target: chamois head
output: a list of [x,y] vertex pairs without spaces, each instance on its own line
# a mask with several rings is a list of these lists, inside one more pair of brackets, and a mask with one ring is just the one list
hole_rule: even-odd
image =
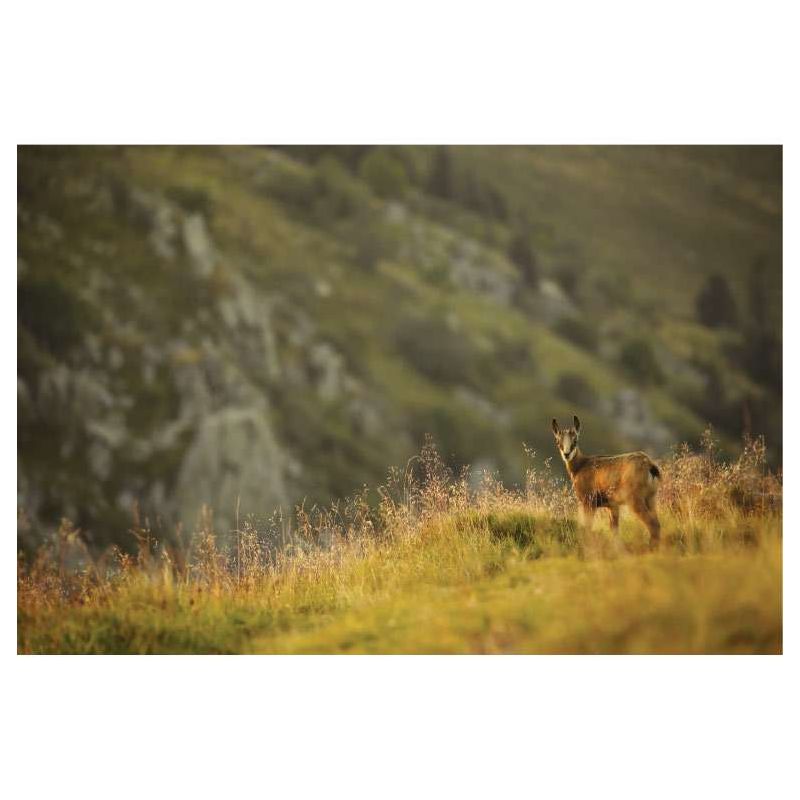
[[580,421],[578,417],[574,416],[574,427],[563,429],[559,427],[557,420],[553,417],[552,424],[552,428],[558,449],[566,462],[569,462],[574,456],[577,450],[580,428]]

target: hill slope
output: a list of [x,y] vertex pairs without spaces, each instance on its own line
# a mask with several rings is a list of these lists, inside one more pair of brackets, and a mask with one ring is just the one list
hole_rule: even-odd
[[[382,480],[387,464],[403,464],[432,432],[450,462],[500,470],[507,482],[522,480],[524,442],[550,456],[549,418],[581,413],[588,451],[646,447],[658,454],[680,439],[695,439],[710,420],[730,447],[745,425],[766,435],[779,459],[780,379],[780,150],[772,148],[229,148],[20,148],[18,156],[18,451],[22,541],[34,542],[64,515],[79,524],[97,545],[124,540],[134,504],[165,532],[179,519],[191,528],[205,502],[212,506],[223,529],[241,512],[268,515],[278,505],[326,503]],[[695,321],[694,298],[707,275],[726,274],[739,310],[737,324],[711,329]]]

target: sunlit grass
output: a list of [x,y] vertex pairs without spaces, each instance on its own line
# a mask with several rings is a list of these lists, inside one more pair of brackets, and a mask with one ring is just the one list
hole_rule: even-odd
[[599,523],[590,531],[576,524],[567,493],[546,476],[530,475],[526,491],[512,493],[490,480],[476,493],[447,473],[433,449],[427,448],[418,464],[392,476],[376,512],[359,500],[317,515],[298,514],[286,548],[266,551],[256,532],[245,525],[227,551],[210,529],[200,531],[186,553],[152,542],[147,531],[136,529],[140,547],[138,558],[116,554],[113,559],[85,561],[82,567],[68,571],[63,567],[69,548],[81,547],[79,535],[67,524],[58,540],[32,564],[21,565],[18,582],[18,650],[33,653],[780,653],[782,646],[782,525],[779,482],[760,471],[762,452],[750,450],[732,467],[716,463],[711,452],[699,457],[683,451],[664,466],[662,545],[651,553],[646,533],[633,518],[623,517],[619,537]]

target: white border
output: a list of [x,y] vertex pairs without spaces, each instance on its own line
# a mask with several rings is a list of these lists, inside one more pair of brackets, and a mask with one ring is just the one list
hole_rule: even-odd
[[[789,226],[797,217],[796,41],[791,6],[783,3],[474,3],[169,3],[144,0],[137,3],[55,2],[6,3],[3,12],[4,137],[2,240],[10,262],[3,274],[3,415],[10,443],[16,414],[11,365],[15,360],[14,261],[16,144],[39,142],[175,142],[720,143],[784,143],[785,147],[785,264],[797,264],[796,232]],[[796,668],[796,468],[786,455],[785,648],[789,655],[777,658],[402,658],[17,658],[10,544],[4,549],[4,724],[12,736],[6,780],[29,796],[221,796],[250,790],[282,796],[341,793],[358,796],[505,795],[521,791],[549,796],[785,796],[798,787],[788,735],[797,717]],[[15,459],[10,446],[3,452],[2,509],[10,524],[15,507]],[[799,407],[791,360],[785,365],[787,409]],[[784,303],[791,312],[799,296],[792,270],[785,274]],[[797,324],[786,314],[786,354],[798,352]],[[784,453],[798,453],[797,426],[787,416]]]

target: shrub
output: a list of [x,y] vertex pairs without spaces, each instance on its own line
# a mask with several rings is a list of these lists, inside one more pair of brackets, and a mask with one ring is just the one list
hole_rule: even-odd
[[348,228],[347,237],[355,246],[355,262],[362,269],[372,269],[383,259],[390,259],[396,254],[399,246],[399,239],[397,229],[386,222],[382,215],[374,212],[364,212],[355,216]]
[[371,149],[371,145],[274,145],[270,148],[284,153],[293,159],[313,166],[326,158],[333,158],[351,170],[355,170],[364,153]]
[[652,346],[647,339],[632,339],[624,345],[620,354],[620,363],[637,382],[643,385],[658,384],[663,381],[663,374],[657,360]]
[[532,370],[534,366],[529,343],[524,340],[515,340],[503,339],[496,345],[492,361],[501,373],[498,379],[502,379],[502,373],[512,370]]
[[434,150],[433,162],[428,182],[428,188],[430,193],[443,199],[448,200],[454,198],[455,190],[454,174],[450,152],[446,146],[437,146]]
[[690,518],[694,515],[718,515],[726,513],[732,506],[749,513],[763,513],[781,509],[782,489],[780,476],[768,472],[765,443],[762,437],[745,437],[742,451],[735,461],[730,462],[719,459],[719,448],[712,429],[708,427],[701,438],[702,452],[694,454],[686,444],[677,448],[670,459],[662,461],[662,486],[659,493],[659,502],[679,516]]
[[529,238],[524,233],[516,233],[512,239],[509,246],[508,255],[509,259],[519,268],[525,282],[530,286],[534,288],[538,287],[540,276],[538,261]]
[[[628,307],[631,302],[631,294],[627,284],[611,276],[603,275],[595,276],[592,290],[607,308],[612,308]],[[570,274],[561,283],[562,287],[566,289],[565,282],[571,286],[573,291],[577,291],[577,285],[579,278],[577,271]]]
[[719,365],[715,363],[697,364],[697,368],[703,375],[705,379],[705,386],[703,390],[686,392],[681,398],[686,405],[693,410],[698,417],[712,424],[718,429],[735,435],[739,434],[742,420],[741,409],[738,405],[730,402],[726,388],[723,374]]
[[561,375],[557,382],[556,391],[559,396],[570,402],[585,408],[591,408],[597,404],[597,395],[594,389],[580,374],[568,372]]
[[738,316],[735,302],[727,281],[724,277],[717,273],[708,277],[698,294],[696,301],[696,310],[699,321],[706,326],[714,328],[723,327],[734,327],[738,320]]
[[560,265],[554,276],[555,280],[562,288],[568,296],[575,300],[578,298],[579,287],[584,271],[583,267],[573,263]]
[[77,292],[66,287],[57,278],[45,279],[31,277],[20,281],[18,288],[18,323],[21,328],[26,328],[41,346],[57,357],[64,357],[74,347],[78,346],[83,340],[83,332],[96,323],[96,314],[93,308],[79,296]]
[[732,357],[750,376],[753,380],[778,392],[782,389],[782,348],[780,339],[770,332],[751,329],[741,345],[733,350]]
[[760,331],[768,328],[769,310],[767,286],[769,263],[765,255],[761,255],[756,259],[751,268],[748,277],[748,303],[751,322],[756,329]]
[[294,211],[300,213],[306,213],[312,208],[317,195],[316,177],[309,171],[298,169],[286,169],[270,177],[262,188],[265,193],[281,202]]
[[496,432],[487,421],[453,404],[443,403],[417,410],[409,420],[408,425],[412,439],[418,441],[427,436],[432,438],[440,444],[442,453],[449,465],[458,469],[476,460],[486,453],[491,452],[496,443]]
[[409,181],[404,163],[382,148],[371,149],[362,159],[359,168],[360,176],[371,188],[377,195],[383,198],[400,198],[407,192]]
[[469,168],[456,170],[450,149],[440,145],[434,149],[432,163],[427,182],[427,191],[436,197],[453,202],[482,216],[502,221],[509,218],[509,210],[504,196],[493,183],[482,178]]
[[358,211],[368,207],[370,198],[368,190],[357,180],[351,176],[344,166],[333,156],[325,156],[318,165],[314,183],[317,195],[315,206],[316,213],[322,219],[338,219],[352,215]]
[[597,329],[581,317],[562,317],[553,325],[553,330],[562,337],[583,348],[591,352],[595,352],[598,338]]
[[175,202],[187,211],[201,214],[207,218],[211,216],[213,209],[213,202],[208,192],[203,189],[194,187],[177,185],[167,189],[166,193],[167,197]]
[[435,383],[447,383],[465,382],[473,362],[473,351],[466,338],[453,331],[446,325],[437,319],[426,318],[422,319],[413,318],[403,320],[394,331],[394,343],[399,352],[420,372]]
[[504,221],[508,216],[508,209],[504,198],[494,186],[481,180],[471,171],[467,171],[456,185],[455,190],[455,199],[462,205],[480,215]]

